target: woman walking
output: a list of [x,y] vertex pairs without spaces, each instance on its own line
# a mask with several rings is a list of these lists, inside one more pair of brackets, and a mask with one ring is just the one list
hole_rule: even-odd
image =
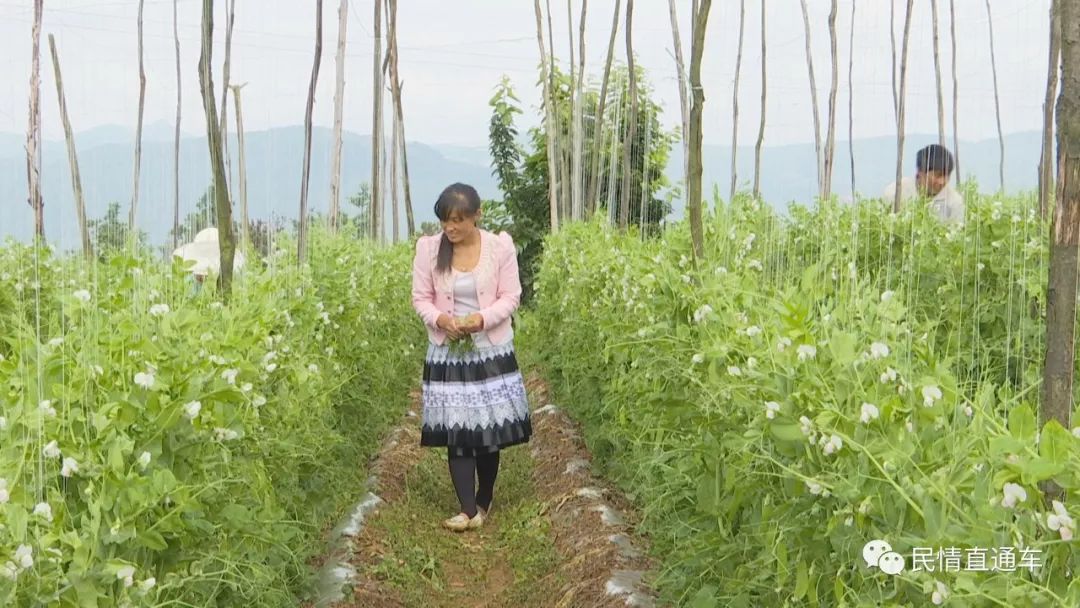
[[457,183],[446,188],[435,203],[435,213],[442,225],[442,233],[418,239],[413,266],[412,303],[427,328],[429,343],[423,369],[421,446],[447,446],[450,476],[461,505],[460,513],[442,522],[445,527],[458,531],[480,527],[490,510],[501,448],[528,442],[532,431],[524,382],[515,357],[511,315],[518,307],[521,291],[515,245],[508,233],[494,234],[475,225],[481,216],[481,201],[474,187]]

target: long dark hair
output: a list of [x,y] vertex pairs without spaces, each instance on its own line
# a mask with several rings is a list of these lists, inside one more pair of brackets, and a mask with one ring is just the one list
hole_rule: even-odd
[[[439,220],[445,222],[455,210],[461,211],[467,217],[476,215],[481,208],[481,200],[476,190],[471,186],[461,183],[454,183],[443,190],[435,204],[434,211]],[[453,258],[453,244],[444,231],[440,243],[437,260],[436,270],[441,273],[448,272]]]

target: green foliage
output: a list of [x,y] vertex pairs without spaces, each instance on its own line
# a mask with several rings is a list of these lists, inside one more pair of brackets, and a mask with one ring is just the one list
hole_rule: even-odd
[[[495,176],[504,195],[505,213],[514,226],[510,230],[519,248],[519,265],[523,289],[522,304],[531,301],[535,271],[543,249],[543,238],[550,230],[550,212],[546,125],[528,132],[529,149],[522,149],[514,120],[521,111],[519,101],[505,76],[490,101],[492,113],[489,129],[489,147]],[[642,69],[638,68],[638,118],[632,150],[630,224],[637,225],[644,223],[651,234],[657,234],[660,220],[670,212],[672,192],[663,192],[670,186],[664,173],[671,147],[676,137],[675,131],[665,132],[660,123],[660,105],[651,98],[653,93]],[[599,86],[593,83],[585,87],[583,102],[583,174],[591,178],[594,153],[599,153],[598,180],[595,207],[602,216],[611,209],[615,219],[622,185],[622,143],[629,129],[628,110],[629,90],[627,69],[616,66],[612,69],[605,110],[604,127],[599,134],[589,125],[595,125],[599,102]],[[572,106],[569,75],[555,70],[555,102],[559,142],[571,142]],[[560,161],[569,175],[570,146],[562,146]]]
[[[1062,528],[1061,513],[1080,514],[1080,441],[1061,425],[1037,421],[1038,377],[1047,231],[1028,196],[1004,201],[969,196],[968,223],[962,228],[944,227],[918,207],[893,217],[881,200],[794,210],[786,221],[745,196],[726,206],[717,202],[704,218],[706,261],[694,264],[688,226],[679,223],[657,241],[619,234],[595,224],[574,224],[549,240],[536,285],[536,305],[529,322],[561,402],[582,420],[597,463],[634,496],[656,552],[665,561],[660,587],[671,606],[924,606],[944,584],[946,606],[1074,606],[1080,604],[1080,587],[1070,575],[1080,564]],[[1040,550],[1041,570],[912,572],[913,548],[987,550],[1008,547]],[[872,539],[885,539],[907,559],[908,570],[896,577],[866,567],[861,548]],[[1051,508],[1042,502],[1038,483],[1049,478],[1067,490],[1064,502]],[[1006,484],[1027,494],[1013,506],[1003,501]]]
[[[100,218],[87,220],[87,228],[94,251],[98,258],[103,261],[113,255],[119,254],[127,249],[130,233],[127,216],[121,218],[120,203],[114,201],[109,204],[105,215]],[[140,230],[137,234],[137,247],[144,248],[148,246],[148,238],[145,232]]]
[[[380,250],[315,229],[310,263],[297,269],[292,239],[281,235],[266,271],[248,268],[237,277],[229,306],[214,301],[213,281],[193,293],[184,266],[122,255],[89,269],[76,257],[60,259],[10,243],[0,253],[0,302],[0,380],[5,388],[0,407],[0,568],[15,567],[0,573],[0,604],[75,606],[297,606],[310,584],[309,560],[322,549],[321,532],[341,514],[363,484],[365,463],[391,419],[399,415],[418,370],[424,335],[409,304],[409,280],[401,271],[413,256],[409,245]],[[36,255],[41,262],[35,275],[25,262]],[[47,503],[53,519],[45,517],[39,503]]]

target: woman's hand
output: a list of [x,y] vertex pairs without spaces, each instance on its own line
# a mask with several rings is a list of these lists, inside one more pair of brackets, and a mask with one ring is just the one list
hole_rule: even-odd
[[445,331],[449,338],[456,340],[463,336],[466,332],[458,325],[457,320],[449,315],[441,313],[436,322],[436,326]]
[[473,333],[481,331],[484,325],[483,316],[478,313],[473,313],[466,317],[464,323],[459,323],[458,327],[466,332]]

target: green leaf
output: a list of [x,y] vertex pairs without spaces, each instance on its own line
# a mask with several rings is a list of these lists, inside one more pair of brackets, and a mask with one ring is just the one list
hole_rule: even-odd
[[774,423],[770,425],[770,429],[774,436],[783,441],[801,441],[805,439],[800,426],[794,423]]
[[1023,483],[1028,484],[1033,484],[1050,478],[1064,470],[1065,465],[1041,457],[1022,461],[1019,467]]
[[777,575],[777,587],[782,587],[786,584],[790,571],[787,561],[788,560],[787,547],[786,543],[781,542],[776,544]]
[[147,530],[139,533],[137,538],[140,543],[144,546],[155,551],[162,551],[168,548],[168,544],[161,534],[152,530]]
[[796,582],[794,593],[794,599],[802,599],[806,594],[809,588],[809,574],[807,565],[805,561],[800,559],[797,567]]
[[1036,421],[1034,413],[1029,405],[1025,403],[1009,411],[1008,419],[1008,428],[1011,434],[1015,437],[1021,439],[1029,440],[1034,438],[1036,425]]
[[715,595],[718,589],[713,585],[705,585],[699,589],[692,599],[690,604],[690,608],[716,608],[718,605]]
[[1075,439],[1057,420],[1050,419],[1044,426],[1040,436],[1039,452],[1040,456],[1056,464],[1064,464],[1068,462],[1071,449]]
[[856,339],[854,335],[850,333],[835,333],[830,340],[830,346],[836,363],[844,367],[850,365],[855,359]]

